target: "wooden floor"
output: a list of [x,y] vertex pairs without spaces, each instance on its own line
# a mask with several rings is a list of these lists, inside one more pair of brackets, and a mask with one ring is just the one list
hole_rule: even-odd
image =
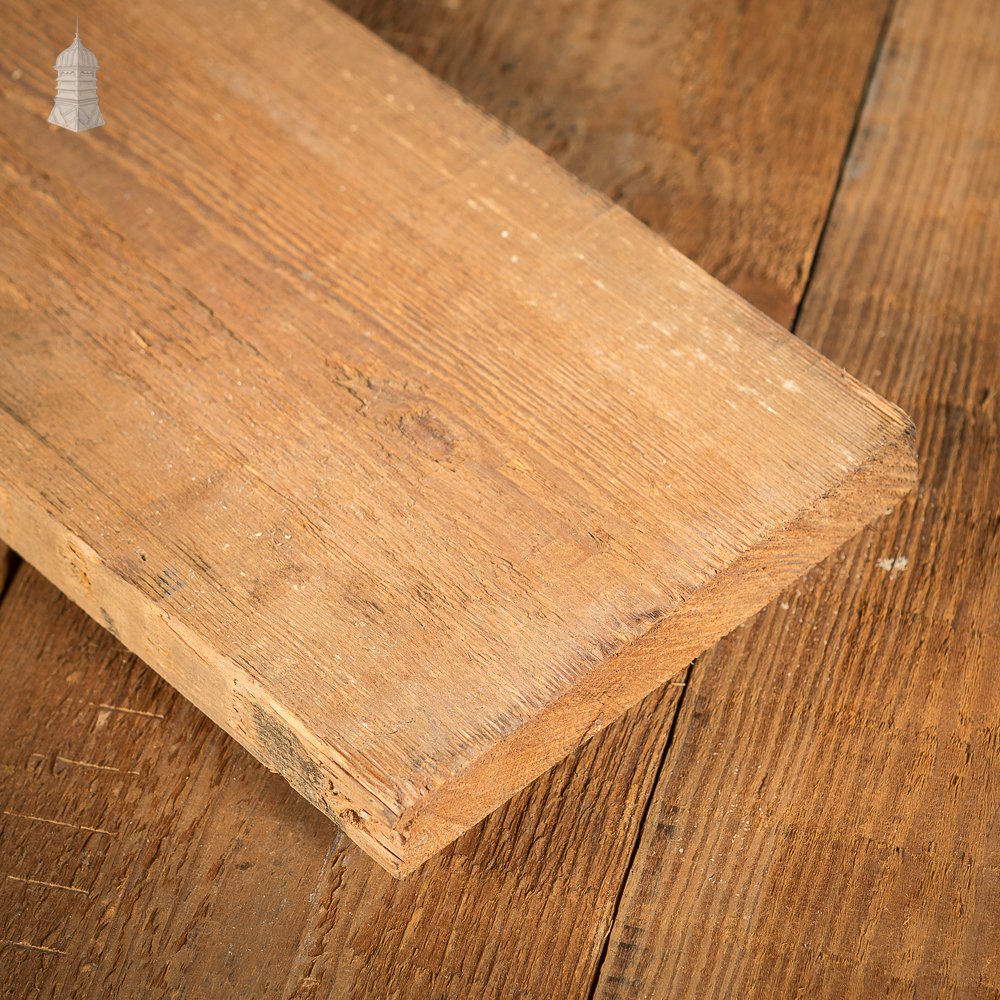
[[397,883],[24,564],[11,573],[0,611],[0,996],[493,998],[1000,997],[1000,251],[1000,110],[1000,9],[993,0],[843,0],[839,3],[649,0],[424,4],[356,1],[343,7],[617,200],[742,294],[915,416],[922,467],[918,494],[656,693],[409,879]]

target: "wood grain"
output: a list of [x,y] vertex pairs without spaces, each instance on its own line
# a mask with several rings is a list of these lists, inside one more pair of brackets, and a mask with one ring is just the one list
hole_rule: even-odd
[[[611,739],[593,741],[572,760],[560,765],[412,879],[400,884],[376,866],[275,775],[264,769],[26,565],[0,609],[0,681],[8,695],[0,705],[3,732],[0,899],[0,993],[22,996],[33,982],[53,996],[91,991],[93,995],[141,996],[147,983],[157,991],[185,990],[191,995],[311,996],[321,981],[328,995],[435,995],[448,968],[459,996],[476,984],[479,995],[503,995],[506,983],[535,996],[584,992],[600,942],[592,924],[594,908],[606,918],[635,836],[681,686],[668,686],[640,712],[629,713],[615,725]],[[34,694],[39,666],[56,681],[44,713],[23,710]],[[574,957],[555,962],[521,931],[532,922],[548,926],[547,944]],[[494,968],[492,953],[507,938],[502,968]],[[464,955],[462,942],[479,942],[474,953]]]
[[748,996],[995,998],[1000,995],[1000,631],[1000,459],[997,400],[1000,386],[1000,215],[997,143],[1000,133],[1000,11],[994,3],[971,0],[943,9],[927,0],[898,3],[798,327],[801,336],[902,402],[916,417],[923,468],[920,492],[884,528],[853,543],[755,620],[698,661],[614,927],[595,995],[602,998]]
[[[0,610],[0,673],[7,696],[0,705],[2,794],[0,820],[0,992],[5,996],[139,996],[179,988],[193,963],[206,963],[197,977],[204,995],[223,995],[223,985],[240,988],[237,994],[275,995],[281,971],[269,967],[269,955],[254,938],[233,939],[249,894],[253,894],[255,925],[275,949],[294,949],[316,874],[288,862],[313,844],[330,840],[329,823],[276,776],[268,773],[205,718],[27,566],[22,566]],[[44,711],[24,710],[40,664],[52,678]],[[180,940],[189,942],[189,950],[167,946]]]
[[544,5],[515,2],[412,3],[408,0],[342,0],[341,7],[504,122],[596,189],[603,191],[718,278],[787,327],[792,321],[803,289],[864,78],[864,67],[885,12],[886,3],[851,0],[836,3],[702,0],[586,0]]
[[[34,126],[38,97],[28,76],[3,106],[7,250],[0,371],[0,533],[62,589],[398,876],[412,870],[649,692],[912,487],[912,427],[902,413],[769,321],[657,237],[319,0],[266,8],[230,3],[104,7],[105,33],[90,40],[131,84],[109,94],[119,123],[79,142]],[[13,5],[7,44],[42,66],[48,31],[63,19],[59,6]]]
[[[430,997],[573,997],[586,995],[611,921],[615,899],[674,713],[680,685],[651,696],[404,883],[396,883],[334,833],[326,822],[122,649],[39,580],[21,583],[0,621],[0,645],[14,622],[25,621],[13,648],[0,661],[6,696],[0,715],[11,737],[3,747],[5,807],[33,803],[32,778],[44,777],[53,747],[70,757],[89,749],[134,764],[136,731],[115,715],[93,734],[94,717],[55,710],[51,728],[39,706],[59,706],[67,695],[67,677],[75,674],[71,698],[84,702],[128,703],[165,716],[139,747],[155,763],[111,816],[105,803],[114,790],[90,791],[87,768],[65,766],[43,803],[61,807],[63,817],[114,819],[122,869],[75,867],[71,846],[58,873],[87,879],[88,899],[44,889],[0,895],[0,913],[21,939],[68,952],[65,956],[6,946],[1,989],[19,995],[113,992],[123,997],[150,995],[146,984],[191,995],[409,997],[419,986]],[[478,38],[425,5],[385,4],[392,14],[375,26],[401,45],[411,11],[424,11],[417,55],[435,70],[464,58],[462,85],[476,101],[524,85],[520,127],[535,139],[548,128],[592,136],[615,122],[619,105],[594,76],[608,61],[630,75],[630,94],[652,129],[668,133],[676,110],[661,92],[680,94],[691,120],[663,148],[652,146],[630,189],[655,203],[658,177],[674,173],[675,152],[693,161],[709,148],[716,151],[712,185],[685,172],[680,204],[698,197],[705,211],[685,213],[663,204],[672,221],[667,233],[679,245],[710,245],[714,230],[742,234],[719,252],[735,274],[781,274],[778,300],[797,302],[791,278],[806,271],[872,52],[880,14],[864,5],[712,3],[718,50],[704,63],[649,59],[649,47],[663,43],[683,51],[686,25],[670,5],[648,33],[604,35],[605,11],[571,5],[507,5],[541,33],[558,39],[573,26],[580,74],[558,91],[474,54]],[[59,828],[0,819],[3,850],[41,876],[57,874],[49,862]],[[787,72],[798,47],[776,44],[751,66],[740,53],[749,38],[782,39],[788,22],[804,24],[798,43],[825,60],[838,81]],[[716,145],[748,99],[757,101],[761,142]],[[823,182],[813,201],[794,211],[784,179],[814,173]],[[625,132],[608,191],[636,165],[627,152],[643,141],[636,122]],[[748,213],[760,226],[768,212],[785,237],[775,248],[753,238]],[[117,879],[131,892],[109,921],[104,897],[116,898]],[[465,2],[460,8],[469,32],[477,29],[472,13],[501,6]],[[818,138],[808,144],[785,141],[789,130]],[[506,42],[531,49],[530,30]],[[59,934],[51,921],[56,912],[73,934]],[[732,85],[726,83],[735,64],[744,75]],[[586,137],[574,162],[586,162]],[[300,906],[310,908],[306,934]],[[744,286],[756,305],[768,304]],[[785,108],[801,117],[788,123]],[[90,943],[105,928],[99,948]]]

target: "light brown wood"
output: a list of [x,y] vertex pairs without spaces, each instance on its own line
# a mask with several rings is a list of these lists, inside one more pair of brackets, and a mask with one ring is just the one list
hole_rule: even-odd
[[[173,935],[190,935],[201,961],[217,961],[219,969],[199,980],[200,993],[222,996],[226,962],[238,964],[237,995],[276,996],[268,952],[256,941],[219,943],[218,935],[238,925],[235,911],[222,916],[196,886],[222,898],[242,899],[244,887],[253,885],[255,919],[266,931],[270,949],[295,948],[317,874],[289,862],[320,840],[330,842],[330,824],[278,778],[248,759],[248,755],[25,564],[0,608],[0,675],[7,695],[0,704],[2,797],[0,810],[0,993],[5,996],[63,996],[87,994],[126,997],[158,994],[166,976],[182,975],[185,962],[163,944]],[[25,711],[23,699],[40,664],[48,664],[61,686],[50,688],[45,711]],[[131,979],[128,972],[142,964],[141,956],[164,963]],[[165,893],[155,907],[136,907],[154,888]]]
[[[23,811],[50,805],[61,819],[115,823],[117,864],[105,864],[64,828],[0,819],[0,853],[44,879],[60,834],[67,837],[58,876],[80,879],[89,896],[0,880],[0,915],[22,940],[67,952],[63,955],[10,946],[0,956],[0,994],[148,996],[152,992],[231,996],[529,998],[586,997],[676,707],[679,682],[650,697],[401,884],[388,877],[293,794],[118,647],[111,637],[35,580],[7,596],[14,603],[0,619],[0,720],[4,802]],[[683,175],[683,191],[668,203],[704,206],[699,212],[670,212],[670,237],[717,253],[730,273],[782,275],[774,301],[796,302],[792,279],[804,273],[847,139],[882,13],[861,2],[839,7],[714,0],[703,16],[719,26],[706,60],[659,59],[650,49],[683,50],[696,9],[681,17],[673,5],[655,17],[644,0],[621,0],[612,9],[643,28],[607,37],[607,9],[465,2],[458,8],[381,2],[350,7],[450,81],[457,66],[464,93],[502,115],[519,94],[518,128],[535,137],[548,129],[563,157],[562,136],[600,136],[621,121],[614,90],[596,85],[602,72],[626,78],[639,116],[617,144],[601,144],[610,191],[634,173],[627,196],[652,206],[678,158],[705,159],[706,168]],[[512,75],[505,62],[530,58],[537,32],[557,40],[572,32],[579,71],[576,91],[551,62],[552,75]],[[142,773],[123,795],[117,782],[94,783],[105,773],[51,761],[54,751],[65,757],[128,763]],[[73,709],[91,702],[138,706],[166,717],[151,728],[139,730],[120,712],[92,731],[97,715]],[[492,13],[519,7],[523,31],[495,40],[500,58],[475,58]],[[730,126],[760,94],[754,126],[766,138],[750,146]],[[647,127],[671,141],[647,146],[644,160],[632,157]],[[797,44],[824,70],[821,74],[802,74]],[[758,60],[742,58],[745,47],[764,39]],[[784,235],[774,243],[756,237],[766,226]],[[62,712],[68,676],[73,676],[72,700]],[[764,307],[763,287],[747,293]],[[586,142],[572,153],[583,164]],[[822,178],[822,191],[801,178]]]
[[[276,775],[272,775],[25,564],[0,608],[0,732],[0,994],[61,996],[85,993],[131,998],[184,989],[191,995],[277,997],[439,995],[442,977],[454,982],[447,994],[558,996],[584,992],[642,815],[682,686],[669,685],[539,781],[403,883],[386,874]],[[41,684],[46,711],[36,711]],[[525,935],[532,925],[545,934]]]
[[[133,22],[105,11],[105,33],[91,39],[129,82],[103,103],[110,127],[80,138],[33,128],[40,98],[27,77],[4,106],[8,234],[0,370],[0,533],[61,588],[397,875],[411,870],[609,722],[905,493],[915,475],[909,423],[901,412],[804,347],[637,223],[318,0],[261,11],[233,3],[128,9]],[[39,66],[61,10],[14,5],[5,44]]]
[[884,2],[839,0],[833,5],[812,0],[710,0],[668,0],[583,0],[545,5],[524,0],[415,3],[404,0],[341,0],[339,5],[551,156],[575,175],[612,198],[727,285],[786,327],[792,323],[810,269],[817,236],[827,211],[833,179],[845,153],[869,52],[884,17]]
[[696,663],[594,993],[598,998],[748,996],[992,998],[1000,995],[1000,562],[1000,457],[997,402],[1000,385],[1000,165],[996,153],[1000,113],[1000,8],[988,0],[967,0],[944,7],[929,0],[899,0],[798,325],[802,337],[903,403],[915,416],[924,465],[920,490],[891,520],[852,544]]

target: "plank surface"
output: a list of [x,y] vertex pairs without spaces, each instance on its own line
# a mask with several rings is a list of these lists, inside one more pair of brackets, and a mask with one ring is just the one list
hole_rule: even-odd
[[[277,971],[268,967],[269,955],[256,938],[236,940],[241,906],[220,915],[213,900],[243,899],[252,884],[255,925],[273,949],[294,949],[316,875],[287,862],[318,836],[329,842],[329,823],[275,775],[248,763],[246,753],[82,613],[31,568],[23,565],[0,609],[1,683],[12,693],[43,662],[61,684],[48,686],[46,711],[26,711],[18,693],[0,703],[2,798],[0,802],[0,993],[4,996],[137,996],[159,994],[165,983],[181,985],[192,962],[204,963],[198,978],[202,995],[225,995],[224,985],[239,989],[235,995],[275,996]],[[165,948],[165,941],[188,938],[189,951]],[[154,905],[141,905],[155,892]]]
[[[94,43],[118,69],[117,126],[73,139],[36,126],[40,95],[27,74],[3,105],[6,253],[0,380],[0,533],[83,607],[397,875],[411,870],[636,702],[907,491],[915,476],[910,425],[902,413],[792,338],[643,227],[318,0],[268,9],[230,4],[108,7]],[[5,43],[40,66],[64,11],[14,4]]]
[[[100,867],[66,845],[58,874],[88,887],[88,897],[38,885],[26,892],[13,880],[0,889],[0,912],[21,941],[68,952],[64,955],[5,945],[0,992],[60,996],[85,991],[147,996],[147,983],[193,995],[408,997],[568,997],[587,996],[682,686],[653,695],[423,868],[418,877],[397,884],[331,831],[327,823],[161,683],[151,671],[125,658],[110,636],[37,583],[22,583],[0,627],[0,645],[11,622],[28,622],[0,661],[5,694],[0,721],[10,738],[2,746],[4,806],[26,812],[48,805],[62,819],[114,821],[122,869]],[[731,273],[781,275],[776,301],[794,303],[833,186],[883,12],[864,3],[753,5],[715,0],[710,13],[720,28],[712,60],[657,60],[649,55],[654,44],[683,51],[690,21],[672,4],[646,31],[605,37],[606,11],[573,5],[525,6],[516,21],[558,38],[573,30],[580,75],[556,89],[550,76],[509,75],[505,60],[531,54],[531,31],[501,38],[504,59],[475,59],[492,4],[465,3],[454,9],[402,2],[350,9],[501,116],[519,96],[518,128],[536,140],[549,129],[557,158],[566,154],[561,134],[586,136],[574,152],[576,166],[586,162],[587,143],[619,118],[619,95],[597,83],[607,66],[628,77],[629,100],[644,110],[616,145],[601,143],[610,194],[631,176],[629,198],[656,205],[662,177],[684,186],[677,202],[703,205],[704,211],[671,214],[668,234],[678,245],[712,248]],[[64,828],[0,818],[0,851],[46,882],[57,873],[49,861]],[[146,763],[135,767],[135,731],[120,712],[92,733],[97,714],[54,713],[50,728],[38,706],[61,706],[70,674],[77,702],[138,707],[165,717],[142,735]],[[45,799],[34,792],[54,753],[143,771],[163,753],[169,761],[121,795],[114,784],[90,788],[93,769],[56,763]],[[718,143],[748,99],[759,100],[760,144]],[[783,39],[787,21],[804,26],[797,42],[826,62],[824,75],[801,74],[789,65],[799,56]],[[755,240],[746,218],[760,225],[774,212],[785,238],[775,246]],[[799,206],[787,177],[821,178],[813,201]],[[775,45],[754,62],[740,56],[749,39],[772,39]],[[715,166],[676,177],[672,164],[706,156]],[[632,154],[648,129],[670,140],[648,146],[644,160]],[[127,902],[106,913],[120,881],[130,890]],[[117,967],[97,953],[91,967],[90,942],[98,937]],[[645,2],[621,0],[632,19],[644,14]],[[753,302],[766,309],[769,297],[744,287]],[[190,794],[157,794],[161,781]],[[816,139],[788,143],[789,129]],[[726,247],[714,236],[719,230],[733,235]],[[112,815],[105,799],[122,803]],[[448,71],[463,65],[459,82]]]
[[[263,768],[26,565],[0,609],[0,681],[11,696],[0,702],[2,798],[0,802],[0,994],[20,997],[36,986],[47,995],[143,996],[145,987],[193,995],[312,996],[321,982],[331,996],[502,995],[512,984],[529,996],[579,995],[587,989],[599,940],[594,924],[609,911],[631,848],[681,687],[675,684],[654,695],[645,712],[629,712],[610,732],[520,795],[416,877],[400,884],[367,858],[280,779]],[[39,665],[56,677],[45,712],[23,710]],[[547,928],[544,948],[521,931],[534,923]],[[555,962],[546,952],[555,946],[565,953]]]
[[1000,996],[1000,444],[997,403],[1000,386],[1000,157],[1000,8],[987,0],[964,0],[945,9],[929,0],[900,0],[897,7],[796,332],[905,405],[917,421],[922,487],[880,535],[861,538],[697,663],[620,907],[596,993],[599,998],[745,996],[994,998]]
[[406,0],[343,0],[340,6],[518,132],[587,183],[611,197],[726,284],[783,325],[790,325],[796,312],[843,149],[870,50],[887,6],[878,0],[840,0],[834,5],[810,2],[668,0],[665,4],[640,0],[576,0],[561,4],[457,2],[415,4]]

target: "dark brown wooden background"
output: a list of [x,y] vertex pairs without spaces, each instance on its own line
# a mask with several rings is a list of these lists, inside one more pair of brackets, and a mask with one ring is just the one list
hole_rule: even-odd
[[626,0],[343,2],[345,9],[623,204],[724,281],[915,416],[923,473],[918,494],[750,622],[406,882],[396,884],[319,815],[178,697],[26,565],[13,571],[0,610],[0,993],[6,996],[347,997],[1000,997],[1000,652],[1000,461],[998,457],[1000,100],[1000,9],[994,0],[839,0]]

